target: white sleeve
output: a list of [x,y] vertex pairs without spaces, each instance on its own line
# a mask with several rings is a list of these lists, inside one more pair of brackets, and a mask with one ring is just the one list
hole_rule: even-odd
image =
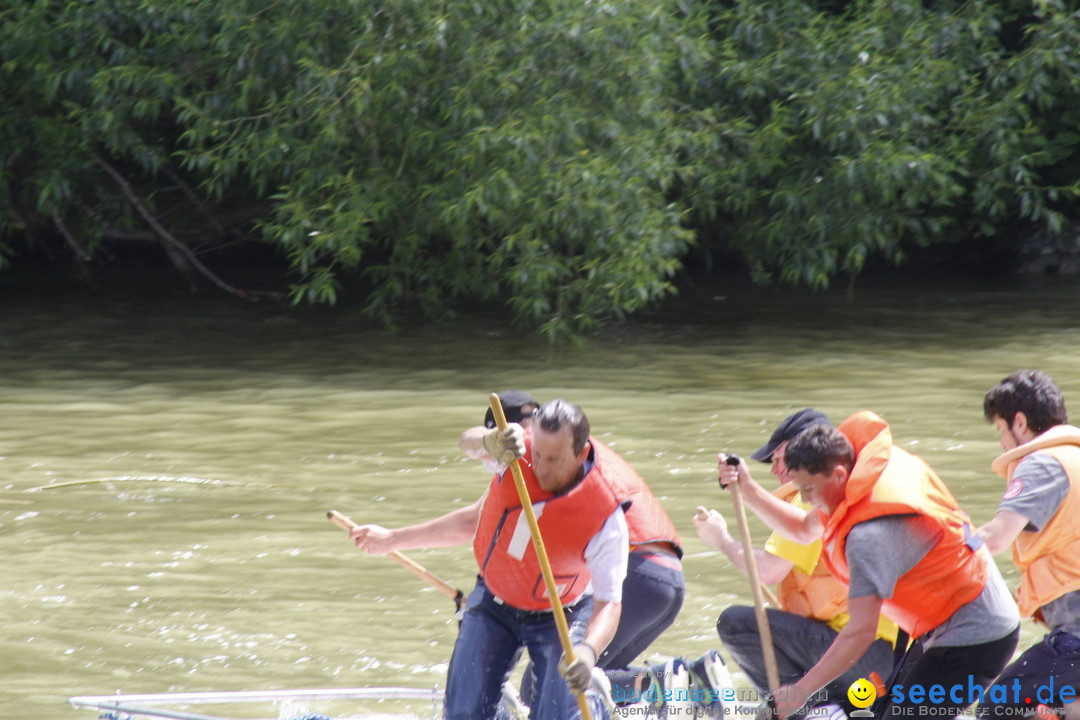
[[590,540],[585,549],[585,561],[592,577],[593,595],[595,599],[610,602],[622,602],[622,586],[626,575],[629,549],[629,535],[623,508],[618,507],[608,518],[602,527]]

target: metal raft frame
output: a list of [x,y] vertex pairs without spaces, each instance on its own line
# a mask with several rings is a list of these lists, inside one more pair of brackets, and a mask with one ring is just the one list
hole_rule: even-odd
[[[109,713],[101,717],[116,720],[139,716],[183,720],[230,720],[220,717],[169,709],[161,706],[180,706],[210,704],[267,703],[351,700],[428,700],[433,702],[433,718],[443,698],[443,691],[436,688],[430,690],[400,687],[377,687],[371,688],[318,689],[263,691],[188,692],[144,694],[77,696],[68,699],[68,703],[75,708],[92,708]],[[311,719],[326,717],[315,714],[304,716]]]

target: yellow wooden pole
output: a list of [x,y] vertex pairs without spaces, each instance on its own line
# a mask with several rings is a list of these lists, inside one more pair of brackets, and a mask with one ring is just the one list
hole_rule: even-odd
[[[568,625],[550,564],[532,505],[519,464],[516,458],[509,464],[523,510],[529,526],[534,548],[540,563],[557,628],[567,664],[571,664],[576,659],[570,637]],[[499,430],[503,430],[508,426],[498,393],[490,393],[489,402]],[[585,692],[576,694],[583,720],[592,720],[591,714]]]

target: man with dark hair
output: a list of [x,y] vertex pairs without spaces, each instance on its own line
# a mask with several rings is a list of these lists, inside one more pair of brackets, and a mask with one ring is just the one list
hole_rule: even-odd
[[1053,708],[1068,706],[1069,716],[1077,716],[1075,694],[1063,699],[1060,689],[1080,687],[1080,429],[1067,424],[1068,417],[1062,392],[1051,378],[1040,371],[1020,370],[999,381],[984,397],[984,417],[998,429],[1003,454],[993,461],[991,468],[1008,482],[994,518],[977,530],[992,553],[1002,552],[1011,545],[1013,558],[1022,575],[1017,596],[1021,617],[1033,617],[1050,629],[1042,641],[1026,650],[1004,670],[997,682],[1009,686],[1019,682],[1017,702],[986,702],[982,708],[985,715],[1002,716],[1032,709],[1026,697]]
[[[536,677],[536,688],[529,711],[533,720],[568,720],[579,715],[573,692],[588,692],[595,718],[609,717],[610,695],[605,675],[593,667],[615,633],[619,621],[629,542],[624,510],[630,466],[607,447],[590,437],[588,418],[576,404],[555,399],[538,408],[530,435],[514,422],[506,430],[490,429],[484,442],[504,471],[493,475],[485,495],[474,504],[431,521],[393,530],[370,524],[351,531],[356,546],[374,554],[419,547],[444,546],[471,541],[479,569],[476,587],[470,594],[449,667],[444,712],[446,720],[489,720],[494,716],[504,683],[522,646],[528,649]],[[574,646],[575,661],[567,666],[540,567],[514,480],[506,466],[519,457],[520,467],[557,582]]]
[[[1018,640],[1018,612],[993,561],[948,489],[925,462],[894,444],[887,422],[865,410],[849,417],[838,429],[816,424],[789,442],[784,455],[791,481],[816,512],[805,513],[775,498],[755,498],[753,508],[776,530],[803,542],[819,533],[826,549],[824,557],[834,575],[848,584],[849,621],[820,660],[802,679],[777,691],[774,701],[780,718],[790,717],[812,696],[857,661],[874,640],[879,613],[887,615],[914,639],[921,640],[922,654],[905,665],[888,698],[883,715],[916,715],[927,696],[903,691],[918,686],[923,693],[937,685],[946,690],[933,710],[940,717],[954,717],[972,702],[968,693],[988,686],[1008,662]],[[747,474],[744,462],[735,468],[721,463],[721,483],[742,482]]]
[[[777,584],[779,607],[767,610],[781,684],[794,683],[819,661],[847,622],[847,587],[832,575],[822,557],[820,538],[807,544],[793,542],[774,532],[763,548],[753,550],[760,581],[766,585]],[[767,690],[767,676],[755,608],[732,604],[721,613],[717,622],[717,631],[729,653],[760,690]],[[767,442],[750,456],[753,460],[771,463],[770,471],[782,483],[773,496],[804,510],[810,510],[790,481],[784,455],[788,443],[809,427],[816,425],[832,426],[826,415],[812,408],[806,408],[787,417],[779,424]],[[848,699],[847,692],[852,683],[875,672],[886,678],[893,664],[893,647],[897,634],[896,624],[882,616],[876,638],[862,658],[817,694],[811,705],[839,704],[849,712],[854,709]],[[700,538],[706,544],[719,549],[745,574],[747,567],[743,544],[731,536],[723,516],[715,510],[700,509],[694,520]],[[747,483],[754,482],[748,473]]]
[[1063,395],[1056,383],[1044,372],[1029,370],[1020,370],[1008,376],[988,391],[984,397],[984,417],[993,424],[999,419],[1003,420],[1006,428],[1011,428],[1018,414],[1024,414],[1023,423],[1038,436],[1054,426],[1066,424],[1068,417]]

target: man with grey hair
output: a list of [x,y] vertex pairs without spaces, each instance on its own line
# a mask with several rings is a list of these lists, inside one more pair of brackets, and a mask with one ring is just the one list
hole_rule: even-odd
[[[489,429],[483,445],[491,450],[503,471],[494,475],[483,497],[468,507],[421,524],[392,530],[369,524],[351,532],[357,547],[376,554],[418,547],[443,546],[472,541],[480,575],[470,596],[449,667],[444,715],[449,720],[487,720],[494,717],[503,684],[521,647],[528,648],[536,676],[536,689],[529,712],[533,720],[566,720],[579,714],[573,692],[588,692],[595,717],[610,717],[610,700],[606,679],[601,671],[593,672],[597,659],[615,634],[621,612],[622,586],[627,564],[629,537],[624,513],[627,474],[634,471],[617,454],[591,437],[588,419],[579,406],[560,398],[542,405],[535,415],[529,436],[515,422],[505,430]],[[575,662],[566,664],[543,577],[517,490],[507,465],[518,458],[563,604],[574,645]]]
[[[685,665],[690,674],[684,680],[698,684],[702,695],[716,696],[729,681],[719,654],[712,650],[693,662],[680,658],[651,667],[632,665],[662,633],[673,624],[683,604],[685,585],[682,563],[683,548],[679,535],[669,516],[644,479],[632,472],[624,476],[630,483],[630,506],[625,510],[630,539],[630,553],[624,582],[622,611],[616,634],[596,663],[605,671],[612,686],[612,695],[616,704],[631,704],[646,696],[657,695],[657,710],[663,706],[659,697],[668,685],[678,684],[680,668]],[[498,463],[484,446],[484,440],[495,421],[489,407],[482,425],[469,428],[461,434],[459,446],[465,455],[480,461],[494,473]],[[531,432],[535,410],[540,405],[530,393],[519,390],[505,390],[499,397],[508,421],[521,423],[527,435]],[[522,697],[529,703],[533,686],[531,668],[522,681]]]

